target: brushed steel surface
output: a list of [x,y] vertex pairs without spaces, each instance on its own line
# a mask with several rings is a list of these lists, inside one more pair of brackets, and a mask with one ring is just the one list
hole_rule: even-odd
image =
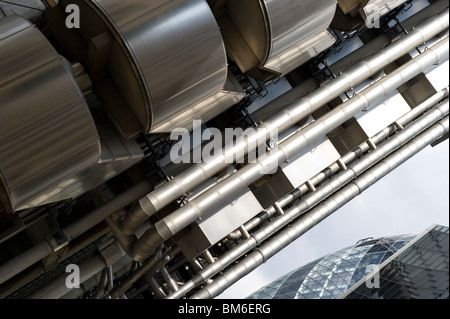
[[[210,8],[204,0],[159,0],[155,1],[133,0],[127,1],[96,0],[88,2],[111,28],[117,42],[113,47],[109,62],[109,70],[114,83],[141,124],[146,132],[150,132],[196,104],[218,93],[224,86],[227,74],[227,58],[221,34]],[[176,127],[163,126],[167,130]],[[133,81],[122,81],[127,78]]]
[[321,32],[292,47],[281,52],[278,55],[271,57],[270,61],[267,61],[264,66],[266,68],[284,74],[288,73],[330,47],[335,43],[336,39],[327,29]]
[[237,194],[217,208],[213,210],[200,220],[193,223],[186,235],[182,236],[178,242],[178,244],[187,259],[191,260],[207,249],[218,242],[228,234],[242,225],[258,213],[264,209],[249,189],[245,188],[244,190]]
[[[2,12],[6,16],[17,15],[21,16],[29,20],[34,21],[42,17],[42,13],[46,8],[42,0],[9,0],[11,1],[0,2],[0,21],[2,17]],[[58,0],[56,0],[57,4]]]
[[270,52],[266,62],[277,56],[287,49],[300,44],[307,39],[328,28],[334,16],[336,5],[336,0],[310,0],[304,1],[290,0],[286,1],[274,0],[265,0],[264,3],[269,18],[272,41]]
[[226,6],[227,19],[222,18],[218,21],[222,24],[222,31],[229,47],[230,53],[244,72],[249,70],[253,67],[268,69],[276,73],[285,74],[297,67],[333,44],[335,40],[330,35],[325,33],[335,14],[336,0],[307,0],[303,1],[293,0],[228,0]]
[[[269,51],[271,39],[270,28],[270,22],[265,11],[264,2],[259,0],[228,0],[226,6],[227,14],[240,34],[251,49],[260,62],[267,59]],[[229,29],[225,29],[225,32],[229,32]]]
[[[394,61],[425,41],[448,28],[448,17],[449,13],[447,9],[436,17],[412,31],[389,46],[363,61],[361,61],[351,68],[313,92],[282,110],[260,124],[260,129],[255,136],[268,139],[270,134],[276,128],[279,132],[283,132],[311,114],[315,110],[347,90],[377,73],[386,65]],[[145,214],[150,216],[157,212],[177,198],[227,166],[226,155],[218,160],[211,163],[202,163],[196,164],[183,171],[165,184],[146,195],[147,204]],[[231,156],[237,152],[242,144],[245,148],[246,143],[238,143],[238,148],[230,147],[235,152],[230,152]],[[134,215],[133,210],[128,215]],[[248,152],[254,149],[247,149]],[[145,218],[141,220],[143,224]]]
[[392,91],[424,71],[434,65],[448,60],[448,38],[437,44],[421,55],[408,62],[368,88],[360,92],[354,98],[347,101],[279,144],[277,149],[258,157],[257,162],[248,164],[232,175],[187,204],[155,223],[155,227],[149,229],[133,246],[133,259],[140,260],[156,247],[182,230],[194,221],[202,217],[221,203],[250,184],[262,177],[261,168],[269,168],[274,162],[278,165],[305,149],[315,141],[333,130],[360,112],[387,95]]
[[20,16],[9,16],[0,22],[0,61],[0,171],[3,187],[2,201],[9,211],[20,209],[29,202],[33,202],[37,205],[55,191],[54,187],[63,182],[84,168],[97,162],[100,156],[100,146],[97,131],[90,112],[82,94],[77,86],[69,64],[57,53],[37,28]]
[[[266,0],[264,3],[270,23],[270,32],[272,37],[268,57],[262,64],[263,67],[274,61],[278,62],[274,69],[285,73],[290,71],[297,66],[306,61],[299,61],[298,65],[286,67],[285,65],[291,64],[291,60],[295,59],[295,55],[285,56],[284,59],[278,59],[286,52],[295,49],[302,52],[308,52],[309,49],[314,47],[314,42],[305,47],[301,47],[305,41],[307,41],[327,29],[331,22],[334,16],[336,8],[336,0],[316,0],[300,1],[290,0],[286,1],[272,0]],[[332,41],[328,46],[333,45]]]
[[167,132],[170,128],[177,127],[182,127],[188,130],[193,129],[193,120],[199,120],[205,123],[226,110],[240,101],[246,96],[242,89],[235,86],[231,79],[228,77],[224,88],[218,92],[204,100],[196,104],[182,112],[180,112],[171,119],[162,123],[154,128],[154,132]]
[[108,122],[102,117],[97,114],[93,114],[98,132],[100,137],[101,155],[98,162],[85,168],[72,176],[55,187],[55,191],[46,193],[20,208],[27,208],[36,206],[43,203],[50,203],[58,201],[65,198],[74,198],[98,186],[121,173],[132,166],[141,161],[144,156],[142,151],[134,140],[126,140],[118,134]]

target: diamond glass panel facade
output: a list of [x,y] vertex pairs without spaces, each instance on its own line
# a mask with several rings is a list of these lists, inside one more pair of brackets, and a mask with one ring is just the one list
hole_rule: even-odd
[[[418,236],[416,235],[398,235],[396,236],[384,237],[377,239],[365,239],[352,246],[327,255],[314,261],[291,272],[247,297],[251,299],[334,299],[338,298],[342,295],[350,288],[360,281],[377,266],[381,265],[398,251]],[[447,247],[447,266],[448,264],[448,245]]]
[[377,277],[378,287],[373,287],[365,284],[365,280],[361,280],[338,298],[355,299],[404,299],[408,298],[419,299],[449,299],[449,228],[442,226],[436,226],[407,244],[404,248],[395,255],[390,258],[382,265],[377,273]]

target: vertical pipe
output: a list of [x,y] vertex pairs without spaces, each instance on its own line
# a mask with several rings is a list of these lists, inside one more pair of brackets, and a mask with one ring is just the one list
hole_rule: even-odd
[[208,263],[210,264],[215,262],[215,261],[212,255],[209,250],[205,250],[203,253],[203,255]]
[[106,291],[111,291],[114,287],[114,280],[112,268],[112,264],[105,269],[106,271],[107,282],[106,287]]
[[152,289],[156,297],[156,299],[161,299],[165,297],[165,295],[162,291],[159,285],[152,275],[148,274],[145,274],[144,276],[147,281]]
[[107,282],[108,281],[106,268],[103,270],[94,295],[93,298],[96,299],[101,299],[103,296]]
[[247,230],[245,226],[243,225],[242,224],[239,228],[240,234],[242,234],[243,238],[247,239],[250,238],[250,235]]
[[283,209],[278,202],[275,202],[273,205],[274,208],[276,212],[280,215],[284,215],[284,211]]
[[174,292],[178,291],[178,286],[174,279],[171,276],[168,271],[166,267],[165,266],[161,268],[160,271],[164,279],[171,289],[173,293]]

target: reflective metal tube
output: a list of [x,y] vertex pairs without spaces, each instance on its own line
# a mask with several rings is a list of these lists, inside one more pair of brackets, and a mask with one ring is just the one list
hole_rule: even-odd
[[[72,240],[104,220],[109,216],[119,209],[129,205],[151,189],[151,184],[145,180],[131,187],[108,202],[61,230],[68,241]],[[0,266],[0,284],[8,280],[35,263],[51,254],[56,246],[54,238],[48,241],[44,241],[29,249],[20,255],[13,258],[7,263]]]
[[[438,92],[417,106],[397,120],[396,123],[405,126],[410,122],[434,106],[449,95],[449,86]],[[275,207],[271,206],[251,220],[243,225],[246,230],[251,230],[262,222],[276,213]],[[347,169],[340,166],[338,162],[334,163],[315,176],[310,180],[313,185],[317,184],[334,173]],[[308,191],[307,185],[303,184],[301,186],[277,201],[280,207],[283,207],[293,202],[294,200]],[[348,153],[341,158],[340,161],[344,165],[355,159],[358,155],[368,150],[369,148],[368,144],[364,142],[353,151]],[[399,128],[392,124],[369,139],[376,144]],[[239,229],[229,234],[229,239],[237,239],[241,237],[241,233]]]
[[[58,277],[42,288],[34,292],[26,298],[31,299],[56,299],[60,297],[69,292],[72,288],[67,287],[66,281],[68,274],[66,273]],[[101,271],[107,266],[105,261],[100,255],[94,254],[89,258],[79,264],[80,284]]]
[[4,264],[0,268],[0,284],[4,282],[13,277],[30,266],[39,261],[53,252],[53,248],[51,244],[47,241],[43,241],[25,252]]
[[324,185],[301,200],[292,208],[285,213],[286,216],[281,216],[267,225],[263,230],[257,232],[254,236],[258,243],[263,241],[288,223],[316,205],[322,200],[332,194],[344,185],[348,183],[378,162],[382,160],[384,157],[414,138],[417,135],[447,115],[449,111],[449,101],[447,100],[412,124],[406,129],[395,135],[376,149],[368,154]]
[[159,245],[234,194],[258,179],[273,165],[277,165],[285,161],[311,144],[318,138],[325,135],[369,106],[384,97],[390,92],[426,70],[433,65],[448,59],[448,39],[445,39],[419,56],[405,64],[373,85],[325,115],[290,137],[285,141],[278,145],[278,149],[270,152],[259,157],[255,163],[248,164],[237,172],[184,206],[159,221],[142,236],[132,248],[132,258],[138,261],[149,254]]
[[403,163],[448,132],[449,130],[449,119],[447,115],[444,119],[410,142],[349,184],[328,199],[322,204],[301,217],[294,223],[249,255],[218,278],[213,283],[206,286],[192,296],[193,299],[200,299],[213,298],[221,293],[242,277],[249,273],[296,239],[371,186]]
[[95,210],[66,227],[63,231],[67,239],[69,240],[73,239],[104,220],[114,212],[119,210],[132,203],[151,188],[149,181],[146,180],[134,185],[120,194],[119,194],[109,201]]
[[[227,58],[221,34],[213,13],[205,0],[170,0],[150,1],[134,0],[122,1],[100,0],[91,1],[83,0],[98,17],[106,23],[115,39],[107,63],[113,86],[121,93],[116,97],[124,100],[146,133],[155,132],[166,132],[177,127],[175,122],[170,128],[166,126],[173,118],[184,113],[188,109],[219,92],[224,87],[227,76]],[[192,120],[197,119],[202,110],[192,116]],[[105,95],[111,94],[111,90],[104,90]],[[106,101],[107,97],[102,97]]]
[[[403,38],[398,40],[383,50],[355,66],[299,101],[292,104],[278,114],[261,124],[257,134],[253,134],[254,140],[268,139],[274,131],[282,132],[310,114],[325,104],[362,81],[377,73],[382,68],[442,31],[448,28],[448,9],[431,20],[415,29]],[[246,140],[243,141],[234,147],[226,146],[221,150],[229,149],[233,152],[225,153],[214,162],[196,164],[184,171],[168,182],[139,200],[139,207],[128,212],[122,223],[122,231],[128,235],[134,234],[136,230],[147,218],[190,190],[229,165],[226,160],[242,150],[246,153],[252,151],[253,144]],[[249,132],[245,131],[243,135]]]
[[61,186],[86,168],[97,163],[100,158],[100,138],[88,106],[72,74],[72,69],[65,59],[60,56],[39,29],[22,17],[11,15],[0,21],[0,170],[0,204],[9,212],[51,203],[68,198],[61,191]]
[[378,161],[391,153],[412,139],[418,134],[427,129],[448,114],[449,110],[449,101],[447,100],[406,128],[391,139],[386,142],[375,151],[371,152],[359,162],[333,178],[314,192],[308,195],[291,208],[258,231],[251,235],[251,238],[243,241],[234,248],[219,258],[214,265],[210,265],[202,270],[193,278],[182,286],[179,291],[169,296],[169,298],[179,298],[196,286],[204,282],[248,251],[264,241],[288,224],[318,204],[323,200],[348,183],[374,165]]

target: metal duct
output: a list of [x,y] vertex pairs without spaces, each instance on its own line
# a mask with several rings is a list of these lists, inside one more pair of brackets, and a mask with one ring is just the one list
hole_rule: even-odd
[[410,80],[433,65],[448,59],[448,37],[414,59],[405,64],[370,87],[361,92],[352,99],[344,103],[290,137],[285,141],[277,146],[279,148],[259,157],[256,162],[247,165],[225,180],[187,204],[159,221],[142,236],[132,248],[132,258],[138,261],[149,254],[159,245],[234,194],[258,179],[270,168],[287,160],[292,156],[304,149],[318,138],[325,135],[369,106],[384,97],[391,91]]
[[[0,21],[3,17],[3,14],[7,16],[16,15],[23,17],[33,22],[39,20],[42,16],[42,12],[46,9],[46,5],[44,4],[42,0],[29,0],[25,2],[23,1],[0,1]],[[59,1],[57,0],[46,0],[47,4],[50,1],[54,3]]]
[[[105,67],[109,76],[98,81],[94,80],[94,88],[126,137],[139,133],[131,128],[136,121],[146,133],[161,132],[160,125],[167,131],[176,128],[177,122],[168,128],[167,123],[193,106],[211,97],[223,89],[227,78],[227,58],[220,30],[210,8],[205,0],[176,0],[154,1],[131,0],[125,1],[97,0],[77,0],[63,2],[80,4],[81,14],[95,14],[102,20],[110,31],[109,52]],[[102,37],[106,38],[105,33],[99,34],[100,29],[86,23],[80,30],[93,44]],[[193,119],[201,118],[202,110],[190,115]],[[129,121],[126,120],[123,107],[129,109],[128,117]],[[91,72],[98,67],[90,67]]]
[[[382,49],[392,41],[388,34],[381,34],[374,39],[347,55],[343,58],[329,66],[334,74],[339,74],[340,70],[350,68],[354,63],[354,61],[360,60],[359,56],[367,56],[376,52],[377,51]],[[407,32],[412,31],[417,26],[423,23],[429,19],[447,9],[449,4],[447,0],[438,0],[401,22],[401,28]]]
[[[291,208],[258,231],[251,235],[251,238],[243,241],[216,261],[216,265],[211,265],[199,271],[197,275],[181,287],[179,292],[170,295],[169,298],[178,298],[185,294],[193,288],[204,282],[248,251],[260,244],[288,224],[318,204],[323,200],[341,188],[395,150],[411,140],[417,135],[427,129],[448,114],[449,110],[449,101],[447,100],[400,132],[386,142],[374,151],[363,157],[363,159],[336,176],[315,191],[308,195]],[[356,154],[361,154],[359,147],[344,157],[351,158]],[[386,129],[385,129],[375,136],[383,136]],[[408,114],[401,119],[411,118]],[[408,112],[414,114],[414,110]]]
[[0,284],[2,284],[22,271],[26,269],[35,263],[41,260],[53,252],[53,247],[48,241],[44,241],[40,243],[29,249],[20,255],[10,260],[6,263],[0,266]]
[[[227,160],[242,151],[246,154],[254,150],[255,141],[267,140],[275,130],[281,132],[292,126],[322,106],[362,81],[377,73],[381,69],[415,48],[437,34],[448,28],[449,24],[449,14],[448,9],[428,22],[410,32],[407,36],[398,40],[386,48],[345,72],[302,99],[290,105],[268,120],[261,123],[257,133],[250,137],[254,140],[242,140],[234,145],[227,145],[222,149],[223,155],[214,162],[195,164],[178,175],[168,182],[139,200],[139,206],[128,212],[121,225],[122,231],[129,235],[133,234],[146,219],[176,199],[229,165]],[[249,131],[244,131],[243,136],[250,135]],[[225,153],[226,148],[229,152]]]
[[[235,266],[228,270],[210,284],[206,286],[194,294],[191,298],[198,299],[214,298],[238,280],[253,270],[273,256],[279,251],[295,240],[344,205],[406,161],[445,134],[449,132],[449,119],[447,115],[443,120],[439,122],[391,155],[333,195],[322,204],[301,217],[280,233],[243,259]],[[292,209],[296,209],[295,205]]]
[[41,32],[27,20],[18,16],[9,16],[0,21],[0,197],[0,201],[9,212],[68,198],[68,197],[51,198],[60,191],[58,186],[86,168],[96,163],[100,157],[100,142],[95,124],[82,94],[75,81],[70,64],[58,54]]
[[[327,30],[335,14],[336,0],[306,0],[302,1],[290,0],[276,1],[260,0],[228,0],[224,6],[224,14],[217,18],[230,56],[238,65],[241,70],[261,79],[279,74],[286,74],[319,53],[330,47],[336,40]],[[267,71],[271,72],[266,76]],[[255,69],[259,68],[262,72]]]
[[[413,123],[406,129],[393,136],[375,150],[373,150],[346,170],[338,175],[325,185],[316,190],[296,204],[295,207],[290,209],[282,216],[273,221],[262,230],[253,235],[255,239],[259,243],[278,230],[287,223],[319,203],[323,199],[327,197],[344,185],[348,183],[378,162],[382,160],[387,155],[391,153],[396,149],[403,145],[425,130],[448,114],[449,110],[449,102],[448,99]],[[356,150],[353,154],[357,153],[360,150]]]

